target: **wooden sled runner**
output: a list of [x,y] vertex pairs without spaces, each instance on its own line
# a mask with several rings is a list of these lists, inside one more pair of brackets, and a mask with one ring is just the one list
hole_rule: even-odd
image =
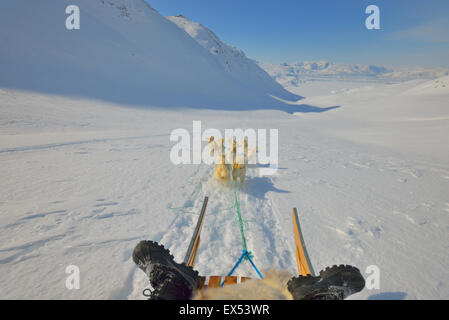
[[296,208],[293,208],[293,219],[294,233],[296,249],[296,257],[298,272],[300,275],[305,276],[309,274],[315,276],[312,265],[309,258],[304,241],[300,226],[297,210]]
[[[293,225],[296,251],[296,257],[298,272],[299,274],[304,276],[308,274],[315,275],[307,252],[303,236],[301,230],[298,216],[297,209],[293,207]],[[200,235],[204,220],[208,201],[208,197],[205,197],[199,218],[193,235],[184,259],[184,263],[189,266],[194,267],[198,253],[198,249],[200,242]],[[227,276],[208,276],[210,277],[201,276],[201,282],[200,289],[211,288],[215,288],[224,285],[237,284],[252,278],[247,277]]]

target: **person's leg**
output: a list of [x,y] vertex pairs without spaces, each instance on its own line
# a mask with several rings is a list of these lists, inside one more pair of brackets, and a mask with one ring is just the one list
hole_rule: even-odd
[[288,289],[295,300],[342,300],[349,296],[362,290],[365,285],[365,281],[359,270],[353,266],[345,265],[328,267],[324,270],[320,271],[320,275],[315,277],[311,275],[305,276],[299,276],[291,279],[288,283]]
[[198,272],[189,267],[184,264],[179,264],[175,262],[173,257],[167,249],[155,242],[151,241],[141,241],[135,248],[133,254],[133,259],[137,266],[146,273],[154,290],[151,295],[150,299],[157,300],[187,300],[191,298],[193,291],[199,287],[200,283]]

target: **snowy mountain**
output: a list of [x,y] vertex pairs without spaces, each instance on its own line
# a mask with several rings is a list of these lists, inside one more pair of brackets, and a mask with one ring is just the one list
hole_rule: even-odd
[[336,63],[327,61],[312,61],[314,62],[305,61],[305,62],[274,64],[260,62],[259,65],[281,84],[288,87],[298,85],[304,80],[311,79],[362,79],[379,80],[402,81],[416,79],[432,79],[444,76],[449,74],[449,69],[428,69],[416,67],[412,68],[388,68],[380,66],[371,65],[351,64]]
[[[196,22],[191,21],[182,15],[166,17],[187,33],[209,52],[214,56],[225,72],[226,72],[235,80],[246,84],[257,90],[257,87],[264,87],[266,92],[271,92],[272,95],[280,97],[285,95],[285,91],[281,85],[274,81],[267,72],[260,67],[254,60],[247,58],[244,52],[240,49],[222,42],[216,34],[206,27]],[[292,99],[298,97],[289,97]]]
[[[187,34],[153,9],[144,0],[45,0],[41,1],[7,0],[2,2],[2,9],[0,13],[0,40],[2,44],[0,51],[0,87],[63,95],[93,98],[129,105],[171,107],[240,108],[279,108],[283,105],[271,96],[293,100],[298,98],[279,86],[260,70],[250,65],[246,70],[248,75],[243,78],[241,73],[226,72],[214,54],[206,50]],[[80,9],[80,30],[66,30],[65,21],[68,16],[65,12],[67,5],[77,5]]]

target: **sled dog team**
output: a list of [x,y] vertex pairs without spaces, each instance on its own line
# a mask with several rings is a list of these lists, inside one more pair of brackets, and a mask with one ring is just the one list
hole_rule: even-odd
[[[226,154],[225,151],[224,138],[222,138],[217,141],[216,142],[214,136],[211,136],[208,143],[210,155],[216,157],[216,163],[213,175],[214,179],[226,184],[230,182],[232,177],[232,182],[243,184],[245,180],[247,165],[249,163],[248,159],[251,159],[257,151],[257,147],[253,147],[248,150],[248,143],[247,139],[243,139],[243,154],[237,154],[237,143],[234,139],[231,147]],[[230,138],[228,142],[230,146]]]

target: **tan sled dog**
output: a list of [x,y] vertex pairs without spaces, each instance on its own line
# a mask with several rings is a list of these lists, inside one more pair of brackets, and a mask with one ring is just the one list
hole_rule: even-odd
[[[218,139],[218,141],[216,141],[214,136],[211,136],[209,139],[208,145],[210,153],[210,156],[214,156],[218,157],[222,154],[224,153],[224,139],[222,138]],[[219,152],[221,149],[221,153],[220,154]]]
[[246,166],[243,162],[242,164],[235,163],[233,164],[232,177],[234,182],[237,182],[237,179],[239,179],[240,183],[243,184],[245,180],[246,172]]
[[245,181],[246,171],[247,153],[248,149],[248,143],[246,139],[243,142],[244,148],[244,152],[243,156],[237,156],[237,145],[235,140],[233,143],[232,155],[233,163],[232,178],[234,182],[237,182],[237,178],[242,185]]
[[246,181],[245,180],[247,165],[250,154],[248,152],[248,142],[245,138],[243,142],[244,152],[242,156],[237,156],[237,146],[236,141],[234,141],[232,150],[233,154],[232,153],[233,164],[232,177],[234,182],[237,182],[238,179],[241,184],[242,184]]
[[221,159],[217,159],[217,162],[215,166],[213,177],[217,180],[224,183],[228,183],[230,179],[231,167],[231,165],[225,163],[226,159],[224,153],[221,157]]
[[210,153],[210,156],[213,156],[215,151],[215,145],[214,136],[211,136],[209,139],[208,145]]

